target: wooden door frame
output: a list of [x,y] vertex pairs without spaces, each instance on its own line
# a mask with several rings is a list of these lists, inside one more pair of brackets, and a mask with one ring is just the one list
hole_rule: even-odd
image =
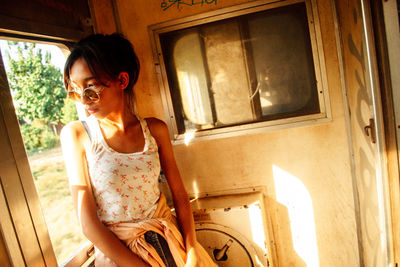
[[385,20],[383,10],[383,5],[382,1],[371,1],[372,21],[373,25],[377,65],[379,76],[379,84],[382,104],[386,151],[386,155],[388,174],[389,197],[390,205],[392,238],[391,242],[393,243],[393,259],[396,264],[400,264],[400,200],[399,169],[399,157],[396,133],[397,131],[394,107],[394,103],[393,92],[389,62],[388,46],[385,28]]

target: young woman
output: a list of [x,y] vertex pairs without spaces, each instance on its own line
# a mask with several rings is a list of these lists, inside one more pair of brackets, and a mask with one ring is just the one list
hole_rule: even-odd
[[[84,122],[78,121],[70,123],[63,128],[61,135],[61,141],[73,199],[83,234],[96,246],[96,266],[215,266],[211,259],[197,241],[191,207],[175,161],[167,127],[164,122],[154,118],[143,119],[133,113],[133,87],[137,80],[139,72],[139,62],[130,42],[118,34],[106,35],[97,34],[88,37],[77,43],[67,60],[64,71],[64,81],[69,97],[82,103],[90,115]],[[158,179],[160,168],[164,171],[172,194],[180,231],[178,229],[163,196],[158,189]]]

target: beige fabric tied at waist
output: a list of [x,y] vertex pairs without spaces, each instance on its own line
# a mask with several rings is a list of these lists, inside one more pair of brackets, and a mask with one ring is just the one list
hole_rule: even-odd
[[[167,242],[177,267],[191,267],[190,260],[186,263],[187,256],[182,236],[176,225],[175,217],[172,215],[165,198],[161,193],[156,212],[152,218],[133,223],[120,223],[107,226],[120,240],[124,242],[127,247],[151,266],[158,267],[164,267],[165,265],[154,248],[146,242],[144,235],[147,231],[153,231],[164,237]],[[96,255],[95,266],[98,267],[113,267],[117,266],[114,262],[105,256],[96,248]],[[205,267],[216,266],[203,247],[198,243],[195,248],[197,253],[202,259],[203,265],[198,267]]]

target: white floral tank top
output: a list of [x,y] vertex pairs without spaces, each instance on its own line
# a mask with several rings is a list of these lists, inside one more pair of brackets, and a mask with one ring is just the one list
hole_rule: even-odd
[[96,118],[91,116],[86,120],[88,125],[91,137],[91,151],[87,154],[89,168],[89,172],[97,208],[97,214],[100,220],[107,225],[122,222],[133,222],[152,217],[156,209],[160,194],[158,186],[158,179],[160,171],[160,164],[157,143],[150,133],[149,129],[145,120],[138,117],[145,140],[145,145],[143,151],[132,153],[120,153],[109,147],[104,138]]

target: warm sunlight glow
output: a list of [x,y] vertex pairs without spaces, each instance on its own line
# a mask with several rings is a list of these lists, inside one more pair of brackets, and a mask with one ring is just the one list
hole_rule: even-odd
[[261,105],[263,107],[269,107],[273,105],[273,103],[265,98],[266,97],[260,97]]
[[195,132],[193,131],[189,131],[191,132],[186,132],[184,135],[184,142],[187,147],[191,141],[194,137],[195,136]]
[[183,102],[182,101],[185,114],[189,120],[197,124],[206,124],[210,122],[211,118],[211,114],[209,110],[205,110],[205,108],[209,107],[209,103],[204,103],[204,101],[209,99],[204,99],[200,85],[198,77],[194,74],[182,71],[178,71],[178,76],[179,84]]
[[193,190],[195,198],[196,200],[198,198],[199,194],[199,192],[196,181],[193,181]]
[[378,204],[379,210],[378,208],[379,216],[380,240],[380,246],[382,250],[385,250],[387,243],[386,221],[385,210],[385,201],[384,190],[382,182],[384,180],[382,177],[381,168],[377,168],[376,171],[376,182],[377,186]]
[[255,254],[255,259],[257,266],[265,266],[260,260],[258,256],[256,255]]
[[304,185],[298,178],[274,165],[273,166],[273,171],[276,194],[276,200],[287,208],[292,236],[293,245],[294,249],[298,255],[305,262],[308,267],[319,266],[318,250],[317,246],[316,233],[313,210],[312,200],[308,191]]
[[251,231],[252,235],[252,239],[258,246],[264,250],[264,253],[266,253],[265,248],[265,234],[263,226],[263,220],[259,202],[258,202],[251,204],[248,209],[250,218]]

